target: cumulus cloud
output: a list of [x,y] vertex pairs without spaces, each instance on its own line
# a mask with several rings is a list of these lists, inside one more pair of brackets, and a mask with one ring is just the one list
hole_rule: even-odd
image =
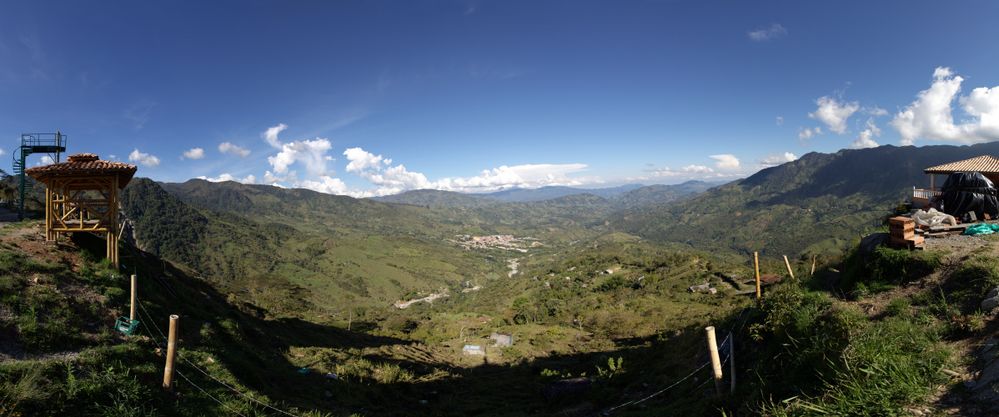
[[774,23],[769,26],[760,28],[747,32],[747,36],[753,41],[760,42],[771,40],[784,36],[789,32],[781,24]]
[[138,164],[149,167],[154,167],[158,166],[160,162],[159,158],[153,155],[146,153],[141,152],[136,148],[129,154],[128,159],[129,161],[138,163]]
[[816,111],[809,113],[809,117],[817,120],[825,124],[829,131],[839,134],[843,134],[846,132],[848,119],[861,108],[858,102],[842,102],[833,97],[823,96],[816,100],[817,107]]
[[822,131],[820,127],[815,127],[813,128],[803,128],[799,130],[798,137],[799,139],[804,140],[810,139],[815,136],[822,134]]
[[794,153],[788,152],[783,153],[770,155],[762,159],[759,163],[761,167],[770,167],[779,165],[796,160],[798,157]]
[[740,168],[740,162],[738,158],[731,154],[719,154],[715,155],[711,155],[710,158],[715,160],[715,165],[717,169],[726,170],[734,170]]
[[218,145],[218,151],[224,154],[229,154],[241,157],[246,157],[252,152],[247,149],[234,144],[229,142],[223,142]]
[[386,159],[380,155],[375,155],[359,147],[345,149],[344,155],[349,162],[346,167],[347,172],[360,172],[379,168],[381,164],[391,164],[391,159]]
[[275,174],[288,174],[291,166],[295,164],[304,165],[308,174],[315,177],[328,175],[327,162],[333,159],[327,154],[332,148],[332,143],[326,138],[317,138],[310,140],[299,140],[286,143],[282,142],[278,135],[288,127],[284,123],[268,128],[262,135],[267,143],[280,151],[276,154],[267,158]]
[[[920,92],[915,101],[898,113],[890,123],[900,133],[902,145],[911,145],[918,139],[949,141],[964,143],[980,143],[999,139],[999,86],[974,88],[968,96],[958,97],[964,79],[946,67],[937,67],[933,74],[933,80],[929,88]],[[957,99],[961,108],[969,118],[962,123],[955,123],[951,105]]]
[[873,119],[867,120],[865,129],[861,131],[857,138],[852,143],[850,147],[859,149],[876,147],[880,145],[873,138],[881,136],[881,129],[874,123]]
[[297,186],[319,192],[323,193],[341,195],[352,195],[356,197],[361,197],[361,194],[351,192],[346,184],[338,178],[331,177],[327,175],[321,175],[316,182],[316,180],[305,180],[298,183]]
[[375,186],[375,189],[354,194],[366,196],[377,195],[387,195],[415,189],[433,189],[466,192],[485,192],[517,187],[522,188],[534,188],[555,185],[581,185],[593,180],[569,176],[587,169],[586,164],[529,164],[499,167],[482,171],[479,175],[468,177],[452,177],[431,181],[423,173],[411,171],[403,164],[393,165],[391,159],[367,151],[361,148],[349,148],[343,153],[348,161],[346,170],[359,176]]
[[183,158],[189,159],[196,160],[204,158],[205,154],[203,149],[199,147],[196,147],[183,152]]
[[436,182],[436,188],[454,191],[492,191],[501,189],[517,187],[522,188],[536,188],[544,186],[576,186],[595,181],[594,179],[582,179],[569,176],[584,171],[589,166],[579,163],[570,163],[568,164],[528,164],[509,166],[503,166],[482,171],[479,175],[471,177],[445,178]]
[[287,124],[281,123],[277,125],[268,128],[262,135],[267,143],[272,147],[280,149],[282,145],[278,137],[280,133],[288,128]]
[[256,183],[256,177],[252,174],[245,177],[241,178],[236,177],[228,173],[224,173],[216,177],[212,177],[200,176],[196,178],[213,182],[219,182],[232,181],[239,182],[245,184],[252,184]]

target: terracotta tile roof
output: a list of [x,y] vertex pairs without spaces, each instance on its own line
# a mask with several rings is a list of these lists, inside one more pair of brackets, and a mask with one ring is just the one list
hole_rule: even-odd
[[957,172],[971,172],[994,173],[999,173],[999,158],[988,155],[984,155],[964,160],[948,163],[924,169],[925,173],[947,174]]
[[56,177],[98,175],[119,175],[119,187],[124,188],[134,175],[137,169],[135,165],[121,162],[100,160],[96,154],[88,153],[69,155],[68,161],[26,169],[25,173],[38,181],[45,182],[45,178]]

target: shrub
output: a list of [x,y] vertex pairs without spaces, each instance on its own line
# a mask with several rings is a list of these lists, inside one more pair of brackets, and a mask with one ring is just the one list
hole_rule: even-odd
[[906,298],[894,298],[885,308],[885,312],[888,316],[899,317],[897,316],[905,317],[911,314],[911,306],[909,300]]
[[934,251],[916,251],[893,249],[881,246],[865,256],[856,250],[844,261],[845,274],[841,284],[842,288],[855,297],[860,297],[890,289],[892,285],[904,284],[928,275],[941,266],[943,253]]

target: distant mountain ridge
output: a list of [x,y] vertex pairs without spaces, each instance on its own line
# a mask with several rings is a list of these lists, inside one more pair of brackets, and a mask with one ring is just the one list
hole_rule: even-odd
[[[720,184],[701,181],[688,181],[680,184],[668,185],[652,185],[630,184],[605,188],[579,188],[563,186],[554,186],[531,189],[518,188],[479,194],[424,189],[407,191],[399,194],[373,198],[373,200],[391,203],[427,206],[447,206],[480,207],[493,205],[497,202],[508,203],[533,203],[554,200],[574,196],[589,195],[605,200],[609,206],[620,207],[632,207],[645,204],[664,204],[694,195]],[[595,201],[588,201],[591,205]]]

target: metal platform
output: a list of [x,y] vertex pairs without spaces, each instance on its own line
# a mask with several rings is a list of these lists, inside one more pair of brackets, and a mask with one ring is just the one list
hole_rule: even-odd
[[13,155],[13,174],[19,177],[18,212],[18,218],[23,220],[24,214],[26,197],[30,191],[30,185],[26,180],[25,170],[28,156],[32,154],[48,154],[54,163],[60,162],[60,155],[66,151],[67,136],[58,131],[54,133],[25,133],[21,134],[21,144],[15,151]]

